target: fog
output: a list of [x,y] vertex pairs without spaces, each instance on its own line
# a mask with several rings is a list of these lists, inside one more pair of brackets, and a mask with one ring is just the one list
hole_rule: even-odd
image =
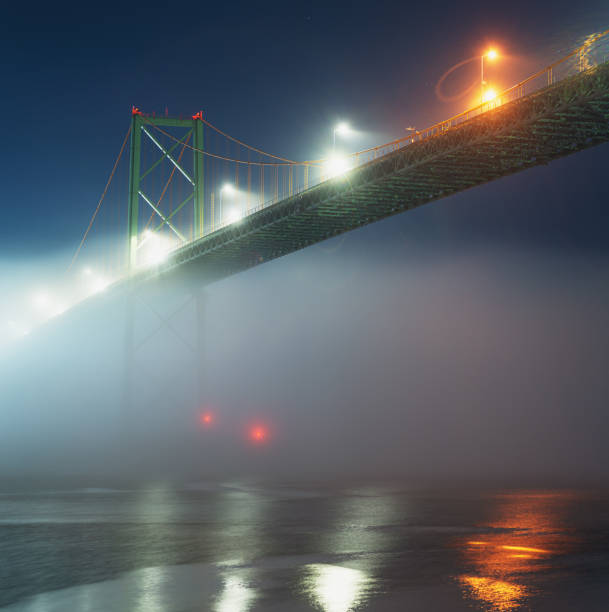
[[[131,360],[125,348],[125,324],[129,301],[126,291],[107,291],[43,325],[18,342],[4,348],[1,363],[0,479],[10,483],[68,478],[93,484],[170,478],[185,481],[249,477],[286,480],[397,479],[414,485],[449,484],[590,484],[607,481],[609,460],[607,445],[609,382],[605,372],[609,354],[609,266],[600,255],[474,244],[456,249],[421,243],[397,231],[391,240],[376,240],[373,230],[365,229],[202,288],[196,282],[150,283],[137,289],[133,302],[135,350]],[[247,427],[257,422],[268,428],[268,438],[258,445],[247,439]],[[203,427],[199,416],[206,410],[214,414],[213,427]],[[201,336],[197,330],[197,302],[202,306]],[[31,262],[32,269],[44,270],[44,262]]]

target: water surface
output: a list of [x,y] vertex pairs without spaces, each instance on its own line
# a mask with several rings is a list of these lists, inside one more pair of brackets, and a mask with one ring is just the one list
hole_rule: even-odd
[[346,612],[350,610],[484,610],[502,612],[517,610],[609,610],[609,495],[602,491],[448,491],[422,492],[390,487],[315,488],[271,487],[230,483],[177,489],[163,485],[134,490],[91,489],[0,494],[0,608],[15,612],[98,611],[181,612],[190,611],[243,612],[263,610]]

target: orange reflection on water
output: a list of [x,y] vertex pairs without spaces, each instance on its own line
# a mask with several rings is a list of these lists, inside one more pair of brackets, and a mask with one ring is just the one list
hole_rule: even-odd
[[538,548],[528,547],[522,546],[506,545],[501,546],[504,550],[523,551],[533,553],[546,554],[550,554],[550,551]]
[[480,601],[493,605],[495,610],[512,610],[518,602],[522,601],[526,595],[526,590],[523,586],[516,584],[484,577],[468,576],[462,576],[461,580],[469,589],[474,597]]
[[532,579],[534,573],[551,566],[553,557],[566,551],[570,545],[570,538],[561,521],[562,510],[572,497],[569,493],[550,494],[546,493],[514,493],[507,495],[496,496],[493,501],[496,505],[497,518],[483,526],[496,530],[477,540],[464,540],[459,543],[468,571],[458,577],[466,597],[476,600],[495,612],[508,612],[522,606],[533,594]]

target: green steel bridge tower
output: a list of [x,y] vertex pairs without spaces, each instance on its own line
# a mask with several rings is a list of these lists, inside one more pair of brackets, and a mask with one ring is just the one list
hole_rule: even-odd
[[[161,225],[167,225],[184,244],[189,241],[172,221],[172,217],[192,200],[194,233],[192,238],[196,240],[204,234],[204,178],[203,151],[204,146],[202,112],[197,113],[190,119],[164,117],[144,116],[135,106],[132,110],[128,208],[128,267],[130,271],[135,268],[139,236],[139,209],[140,199],[150,206],[162,221]],[[164,215],[151,198],[142,189],[142,180],[152,172],[165,160],[171,163],[191,186],[191,190],[170,215]],[[186,130],[185,134],[170,147],[166,148],[153,133],[153,127],[176,128]],[[142,172],[142,137],[148,138],[160,151],[162,155],[156,162]],[[174,151],[181,144],[187,143],[192,138],[193,169],[192,176],[180,161],[175,158]]]

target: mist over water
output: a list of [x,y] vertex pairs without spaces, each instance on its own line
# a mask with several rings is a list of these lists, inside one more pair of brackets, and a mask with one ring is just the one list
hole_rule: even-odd
[[[125,349],[126,293],[110,291],[51,321],[6,351],[2,358],[1,477],[16,483],[23,478],[67,478],[106,482],[242,477],[273,479],[397,479],[419,485],[455,483],[572,485],[604,483],[609,458],[604,436],[609,420],[605,409],[609,386],[604,370],[609,354],[609,286],[606,262],[585,254],[484,247],[430,249],[404,237],[361,253],[361,237],[355,233],[203,288],[192,282],[144,285],[135,297],[135,354],[130,367]],[[261,422],[270,430],[265,444],[251,444],[247,427]],[[197,295],[203,307],[202,346],[197,349]],[[214,413],[214,427],[203,428],[199,418],[205,410]]]

